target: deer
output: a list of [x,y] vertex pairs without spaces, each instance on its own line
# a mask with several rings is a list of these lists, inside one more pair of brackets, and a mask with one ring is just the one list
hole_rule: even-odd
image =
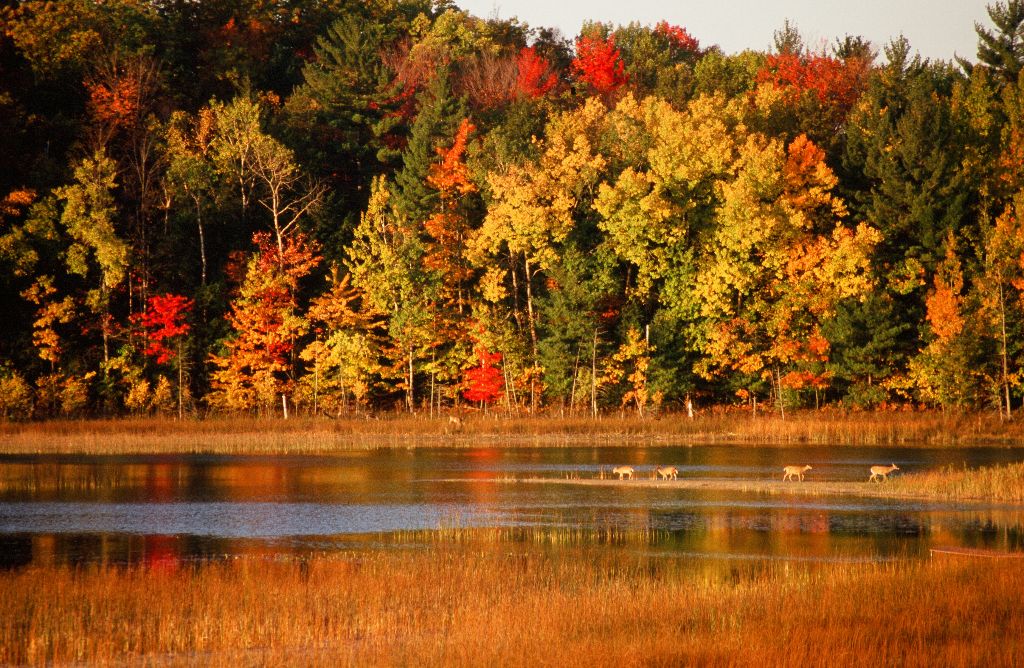
[[887,479],[888,474],[895,470],[899,470],[899,467],[894,464],[890,466],[884,466],[878,465],[870,467],[871,476],[870,476],[869,481],[880,482]]
[[445,429],[446,433],[455,432],[460,432],[463,428],[463,420],[459,416],[453,415],[449,415],[446,427]]
[[670,480],[668,479],[676,480],[678,475],[678,468],[670,466],[668,467],[662,467],[660,466],[656,468],[656,472],[659,477],[664,480]]
[[809,464],[804,466],[788,466],[784,467],[784,474],[783,481],[792,480],[795,475],[799,481],[803,481],[805,472],[813,469]]
[[620,481],[626,478],[633,480],[634,468],[630,466],[620,466],[613,468],[612,473],[618,476]]

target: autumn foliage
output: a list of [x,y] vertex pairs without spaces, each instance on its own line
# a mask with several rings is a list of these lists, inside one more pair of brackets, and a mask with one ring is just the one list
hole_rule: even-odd
[[[678,25],[586,23],[576,38],[545,28],[474,16],[450,3],[237,0],[207,3],[71,0],[26,0],[0,12],[5,44],[0,87],[0,295],[10,336],[0,337],[0,379],[17,374],[33,391],[35,417],[161,409],[160,364],[176,366],[180,406],[215,411],[297,410],[320,415],[367,409],[445,410],[465,401],[501,402],[510,411],[648,409],[735,400],[794,404],[990,406],[997,389],[1005,417],[1024,400],[1024,82],[1011,75],[1020,68],[980,49],[975,68],[919,58],[905,38],[878,45],[852,35],[813,52],[788,22],[770,52],[727,53]],[[1023,21],[998,27],[1012,43]]]
[[549,61],[538,53],[534,47],[524,47],[519,53],[516,60],[517,72],[517,91],[519,95],[528,98],[537,98],[542,97],[552,90],[558,82],[557,77]]
[[476,403],[490,404],[501,399],[504,394],[504,379],[503,372],[498,365],[502,359],[502,354],[488,352],[484,347],[478,345],[475,352],[480,365],[468,369],[464,375],[464,382],[465,388],[463,395],[467,400]]
[[699,52],[699,41],[691,35],[685,28],[669,24],[667,21],[661,21],[655,27],[654,32],[668,40],[673,49],[681,53],[694,55]]
[[810,93],[820,102],[834,105],[840,109],[849,110],[864,88],[868,67],[864,59],[854,58],[845,61],[819,54],[782,53],[767,55],[764,65],[757,74],[757,83],[769,83],[795,95]]
[[146,310],[139,314],[136,319],[143,329],[147,345],[144,352],[147,356],[153,357],[158,364],[164,364],[174,359],[176,353],[165,345],[168,340],[187,334],[191,328],[185,318],[193,306],[193,301],[186,297],[169,293],[162,295],[154,295],[148,299]]
[[573,73],[578,79],[599,95],[610,95],[622,87],[628,80],[619,50],[615,46],[613,38],[601,39],[593,37],[583,36],[576,41],[576,56],[571,65]]

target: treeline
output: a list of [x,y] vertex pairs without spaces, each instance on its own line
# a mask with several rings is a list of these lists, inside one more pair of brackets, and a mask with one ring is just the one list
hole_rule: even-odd
[[924,61],[902,37],[879,47],[853,35],[810,49],[787,21],[769,51],[726,54],[676,26],[585,24],[575,40],[512,20],[479,19],[442,0],[69,0],[3,2],[0,43],[0,327],[0,413],[9,418],[165,412],[322,413],[377,409],[432,410],[467,404],[494,410],[653,411],[695,403],[862,406],[923,405],[1015,411],[1021,404],[1024,323],[1024,0],[993,3],[979,25],[977,62]]

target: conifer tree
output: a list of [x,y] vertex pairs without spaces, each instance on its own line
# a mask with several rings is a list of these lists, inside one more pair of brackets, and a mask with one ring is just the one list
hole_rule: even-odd
[[1024,0],[1008,0],[1004,2],[999,1],[987,6],[987,12],[996,30],[990,30],[976,22],[975,29],[979,39],[977,56],[980,61],[999,74],[1003,82],[1011,84],[1015,83],[1024,63]]
[[442,142],[450,140],[462,119],[466,117],[466,105],[464,100],[452,95],[447,68],[440,68],[430,82],[427,88],[416,97],[417,114],[412,126],[408,143],[402,154],[402,167],[395,176],[394,189],[394,206],[411,221],[417,223],[425,220],[437,206],[438,191],[430,186],[427,180],[431,166],[437,159],[436,150]]

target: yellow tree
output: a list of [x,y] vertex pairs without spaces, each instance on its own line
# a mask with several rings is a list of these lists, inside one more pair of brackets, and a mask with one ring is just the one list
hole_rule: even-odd
[[980,293],[981,312],[989,321],[998,338],[1002,398],[999,403],[1008,418],[1012,413],[1011,388],[1020,384],[1019,372],[1011,369],[1010,338],[1014,329],[1013,324],[1020,321],[1022,301],[1013,299],[1015,291],[1020,299],[1024,299],[1024,222],[1021,217],[1024,213],[1024,191],[1020,191],[995,222],[986,239],[984,261],[984,273],[981,281],[977,281],[975,287]]
[[[632,266],[636,276],[632,291],[643,300],[653,295],[667,278],[681,271],[685,254],[692,251],[700,233],[712,225],[718,202],[718,184],[729,177],[737,151],[736,140],[744,131],[736,126],[736,112],[721,95],[697,98],[684,112],[674,110],[668,103],[657,98],[648,98],[638,105],[629,95],[619,103],[611,120],[621,123],[632,121],[645,136],[644,140],[630,142],[642,150],[636,158],[639,166],[627,166],[614,180],[600,184],[594,207],[601,217],[599,225],[617,256]],[[686,298],[680,291],[671,291],[660,296],[671,306]],[[691,273],[676,284],[692,282]],[[627,134],[619,130],[617,137]]]
[[[750,134],[738,154],[736,178],[723,185],[723,197],[714,231],[700,265],[695,289],[702,317],[704,361],[699,370],[708,377],[725,370],[736,370],[749,376],[771,378],[782,410],[782,374],[809,362],[820,362],[827,351],[820,336],[820,324],[832,315],[839,300],[861,297],[870,289],[869,256],[879,237],[876,231],[862,224],[851,230],[840,223],[847,213],[842,201],[831,193],[838,180],[824,162],[824,152],[801,135],[787,147],[777,141]],[[792,382],[806,376],[786,374]]]
[[394,206],[390,190],[383,176],[373,181],[368,207],[354,233],[349,252],[348,267],[352,276],[352,285],[365,295],[368,307],[386,315],[386,327],[392,346],[384,353],[390,358],[397,375],[404,376],[400,389],[405,391],[406,409],[411,412],[415,409],[415,379],[417,363],[428,357],[435,336],[430,306],[432,301],[430,277],[425,273],[423,263],[424,248],[413,226]]
[[468,246],[470,260],[476,266],[486,270],[484,296],[496,299],[511,295],[517,320],[529,335],[534,371],[537,367],[537,316],[535,294],[539,275],[558,260],[560,246],[574,229],[578,212],[595,186],[607,164],[607,158],[597,150],[598,137],[608,110],[595,98],[591,98],[580,108],[557,116],[550,121],[542,139],[533,139],[537,160],[508,166],[487,176],[491,199],[483,224],[471,237]]
[[301,379],[300,384],[308,403],[312,403],[314,413],[324,410],[339,414],[348,408],[350,396],[357,406],[363,406],[368,402],[373,383],[384,371],[380,361],[385,347],[384,314],[374,310],[362,292],[351,284],[351,274],[339,278],[336,266],[328,277],[329,289],[312,300],[307,316],[316,338],[300,352],[300,358],[312,366]]

